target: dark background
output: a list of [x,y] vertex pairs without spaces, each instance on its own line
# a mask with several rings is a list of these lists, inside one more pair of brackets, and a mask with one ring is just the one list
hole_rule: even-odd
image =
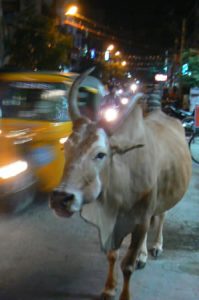
[[172,0],[162,1],[152,0],[147,3],[141,1],[125,0],[121,1],[105,0],[82,0],[81,2],[83,11],[84,13],[94,19],[94,14],[98,14],[98,19],[100,23],[108,27],[112,30],[113,34],[120,38],[124,46],[135,53],[145,52],[149,54],[151,53],[155,54],[173,47],[176,39],[180,38],[182,23],[182,19],[185,17],[187,21],[186,33],[188,36],[192,29],[192,17],[194,14],[197,0],[181,1]]

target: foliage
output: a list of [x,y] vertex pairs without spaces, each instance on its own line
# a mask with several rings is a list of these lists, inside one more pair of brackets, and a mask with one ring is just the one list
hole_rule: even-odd
[[182,60],[183,60],[184,65],[186,62],[188,65],[188,70],[187,74],[183,75],[182,78],[182,85],[186,87],[194,87],[199,86],[199,50],[189,49],[185,51],[184,51]]
[[45,16],[35,15],[28,15],[24,16],[21,16],[14,34],[13,41],[11,44],[11,58],[10,63],[20,68],[30,69],[47,70],[57,70],[60,65],[67,64],[69,60],[69,56],[72,45],[72,41],[71,37],[64,34],[59,31],[54,19],[51,19]]

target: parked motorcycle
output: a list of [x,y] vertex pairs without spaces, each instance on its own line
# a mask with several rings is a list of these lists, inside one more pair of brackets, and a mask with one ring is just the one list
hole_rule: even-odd
[[195,121],[194,120],[194,116],[188,116],[181,120],[182,124],[183,128],[184,126],[186,136],[188,136],[188,137],[192,135],[194,131],[195,126],[194,128]]
[[187,117],[193,117],[194,115],[194,111],[192,112],[188,111],[178,108],[177,108],[175,104],[169,104],[165,105],[162,109],[165,113],[171,116],[179,119],[182,120]]

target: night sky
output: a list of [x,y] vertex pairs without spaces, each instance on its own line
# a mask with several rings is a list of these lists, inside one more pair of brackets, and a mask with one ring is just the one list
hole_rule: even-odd
[[91,9],[103,12],[103,24],[111,28],[111,29],[117,37],[121,38],[121,42],[124,47],[131,48],[134,52],[157,53],[172,48],[176,38],[180,39],[182,21],[183,17],[187,17],[187,32],[191,32],[192,21],[194,10],[197,0],[187,0],[183,1],[171,0],[162,0],[164,1],[151,0],[146,3],[144,1],[124,0],[120,1],[106,0],[81,0],[82,7],[84,7],[85,15]]

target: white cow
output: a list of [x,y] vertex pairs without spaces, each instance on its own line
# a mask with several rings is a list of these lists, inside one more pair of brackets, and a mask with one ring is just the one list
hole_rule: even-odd
[[51,196],[50,203],[51,208],[60,216],[69,216],[75,212],[81,211],[82,217],[99,228],[101,245],[107,255],[109,262],[109,271],[102,298],[107,300],[114,299],[116,292],[116,262],[118,255],[118,250],[124,238],[131,233],[132,239],[128,251],[121,264],[124,280],[120,300],[130,300],[129,281],[137,263],[138,267],[143,267],[147,260],[147,234],[152,218],[158,218],[158,231],[153,248],[153,255],[157,256],[162,252],[163,244],[162,230],[165,212],[181,200],[187,189],[191,175],[191,160],[185,137],[184,130],[179,121],[166,115],[159,108],[143,118],[143,112],[139,101],[140,95],[135,96],[127,110],[116,124],[107,130],[100,122],[93,122],[80,115],[77,103],[77,92],[79,84],[92,71],[90,70],[81,75],[73,84],[69,97],[70,114],[74,123],[73,133],[65,144],[65,152],[66,162],[63,177],[60,184]]

